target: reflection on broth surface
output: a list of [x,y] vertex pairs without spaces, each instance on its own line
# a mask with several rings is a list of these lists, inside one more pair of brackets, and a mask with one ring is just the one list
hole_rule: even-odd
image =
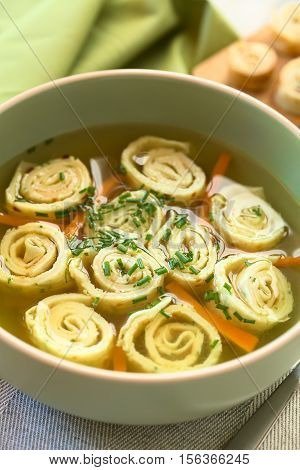
[[[203,137],[181,129],[147,125],[116,125],[89,129],[99,147],[84,130],[53,138],[37,145],[3,165],[0,177],[3,211],[11,214],[1,219],[0,287],[3,294],[0,312],[0,325],[16,336],[48,352],[93,366],[140,372],[163,372],[195,369],[225,361],[246,353],[271,341],[298,321],[299,300],[299,267],[277,267],[278,255],[292,257],[300,256],[299,206],[286,189],[264,169],[246,157],[214,141],[208,143],[197,156]],[[218,161],[217,174],[211,180],[211,174]]]

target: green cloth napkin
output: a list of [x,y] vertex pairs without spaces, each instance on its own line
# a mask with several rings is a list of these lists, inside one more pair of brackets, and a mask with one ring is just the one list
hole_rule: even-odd
[[57,78],[72,74],[105,69],[135,67],[158,69],[189,73],[194,65],[236,38],[236,34],[217,11],[212,0],[0,0],[0,101],[4,101],[26,89]]

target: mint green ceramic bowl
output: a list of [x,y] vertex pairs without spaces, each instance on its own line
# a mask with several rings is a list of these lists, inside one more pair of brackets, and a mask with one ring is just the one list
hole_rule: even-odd
[[[104,125],[118,123],[152,123],[175,126],[210,136],[239,151],[248,154],[261,165],[269,169],[290,191],[298,199],[300,195],[299,172],[299,133],[297,128],[279,114],[252,98],[225,86],[183,75],[163,72],[135,70],[121,70],[90,73],[66,78],[27,91],[0,106],[1,152],[0,166],[19,153],[39,142],[56,135],[72,131],[84,126]],[[113,372],[80,365],[56,358],[29,345],[0,328],[0,376],[33,397],[56,408],[85,417],[109,422],[132,424],[153,424],[177,422],[193,419],[214,413],[243,401],[263,390],[288,370],[299,358],[299,339],[300,327],[299,322],[280,337],[251,354],[203,370],[159,375]]]

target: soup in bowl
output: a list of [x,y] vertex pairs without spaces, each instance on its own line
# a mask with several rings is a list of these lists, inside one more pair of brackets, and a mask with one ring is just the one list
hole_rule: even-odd
[[39,400],[74,414],[105,421],[139,424],[175,422],[206,415],[233,405],[261,391],[291,367],[299,357],[299,217],[297,173],[299,148],[299,130],[278,114],[253,99],[224,86],[176,74],[147,71],[112,71],[70,77],[26,92],[3,105],[0,117],[3,131],[1,185],[2,190],[0,287],[3,299],[0,313],[1,375],[12,383]]

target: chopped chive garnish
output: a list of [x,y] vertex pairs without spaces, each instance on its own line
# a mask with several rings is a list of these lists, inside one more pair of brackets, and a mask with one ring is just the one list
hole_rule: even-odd
[[209,283],[214,277],[214,273],[211,273],[207,278],[205,281],[207,283]]
[[55,213],[55,217],[58,218],[63,218],[69,215],[70,211],[69,209],[64,209],[66,210],[56,211]]
[[131,196],[131,193],[130,192],[126,192],[126,193],[121,194],[119,198],[119,202],[123,202],[124,201]]
[[246,260],[247,261],[244,261],[245,266],[247,267],[251,266],[252,263],[251,263]]
[[165,293],[165,292],[162,286],[158,286],[160,287],[157,287],[157,291],[159,294],[160,295],[166,294]]
[[119,172],[122,174],[126,174],[127,172],[127,171],[124,165],[122,164],[120,164],[119,168]]
[[123,269],[124,271],[124,266],[123,262],[121,258],[118,258],[117,261],[118,265],[122,271]]
[[167,273],[168,271],[165,267],[161,267],[157,269],[155,269],[155,273],[159,275],[161,275]]
[[225,282],[223,286],[231,295],[232,286],[226,282]]
[[256,206],[252,207],[252,211],[256,216],[260,217],[262,214],[260,206],[258,206],[254,207]]
[[103,266],[102,265],[104,274],[106,277],[110,276],[111,273],[110,264],[108,261],[104,261]]
[[146,240],[149,241],[153,238],[153,235],[149,233],[146,235]]
[[158,312],[167,318],[171,318],[171,315],[168,314],[162,309]]
[[128,248],[128,247],[123,244],[119,244],[118,246],[117,244],[117,248],[120,252],[125,253],[127,252]]
[[140,227],[141,226],[141,222],[135,217],[133,218],[133,222],[136,227]]
[[214,302],[219,304],[220,303],[219,294],[216,292],[212,290],[209,290],[205,292],[204,296],[204,300],[207,301],[214,301]]
[[85,193],[90,196],[94,196],[96,189],[94,186],[90,186],[86,187],[79,191],[80,195],[81,194]]
[[176,251],[175,254],[180,261],[185,264],[189,262],[190,261],[189,257],[185,254],[179,251]]
[[192,273],[196,275],[199,274],[200,271],[193,266],[189,266],[189,269]]
[[214,339],[216,340],[212,341],[210,345],[211,349],[215,348],[216,344],[217,345],[219,341],[219,339]]
[[99,303],[100,299],[99,297],[95,297],[92,302],[92,304],[91,304],[94,309]]
[[244,319],[243,318],[239,313],[235,311],[233,314],[239,321],[243,322]]
[[132,250],[136,251],[138,248],[138,247],[134,241],[131,241],[130,244],[130,248],[131,246]]
[[136,262],[139,268],[142,269],[144,268],[144,266],[143,262],[141,258],[137,258]]
[[224,315],[227,320],[231,320],[231,317],[228,312],[228,307],[220,303],[219,302],[216,306],[218,309],[222,311]]
[[138,198],[127,197],[126,200],[126,202],[136,203],[140,202],[140,199]]
[[59,172],[59,180],[61,181],[65,180],[65,174],[63,172]]
[[169,228],[167,228],[162,238],[164,241],[168,241],[171,235],[171,229]]
[[141,302],[145,300],[147,300],[147,295],[143,295],[143,296],[138,297],[132,300],[132,303],[135,304]]
[[177,228],[181,228],[186,224],[187,216],[185,215],[181,217],[180,217],[175,224]]
[[151,277],[148,275],[144,277],[135,283],[134,286],[141,286],[147,283],[151,280]]
[[48,217],[48,214],[47,213],[39,212],[34,213],[37,215],[35,216],[44,217]]
[[243,317],[237,312],[235,311],[233,314],[239,321],[250,324],[254,324],[255,322],[255,320],[249,319],[247,319]]
[[130,268],[127,273],[130,277],[139,266],[138,265],[136,261]]
[[209,212],[209,219],[210,223],[213,223],[214,222],[214,218],[212,212]]
[[170,269],[174,270],[178,263],[178,261],[173,257],[171,257],[168,261],[168,262]]
[[150,191],[146,190],[142,199],[142,202],[145,202],[148,197],[149,193],[149,192]]

